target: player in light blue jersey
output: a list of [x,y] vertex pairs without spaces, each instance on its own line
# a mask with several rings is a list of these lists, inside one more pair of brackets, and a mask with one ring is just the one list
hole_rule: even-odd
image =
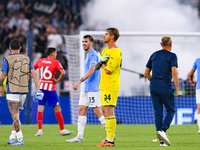
[[88,107],[92,107],[95,115],[96,115],[103,126],[105,129],[105,119],[102,113],[100,99],[100,92],[99,88],[100,76],[101,73],[100,70],[95,70],[95,65],[98,61],[98,55],[96,51],[92,48],[93,42],[93,37],[89,35],[85,35],[83,38],[82,42],[83,48],[86,52],[85,65],[85,74],[73,87],[74,91],[75,89],[76,91],[83,81],[84,85],[80,95],[79,104],[79,108],[78,127],[78,132],[77,136],[69,140],[66,140],[66,142],[83,142],[83,136],[84,130],[87,120],[86,112],[87,112]]
[[93,72],[93,74],[91,74],[91,76],[87,75],[90,77],[87,78],[89,79],[85,80],[83,89],[81,90],[84,92],[93,92],[100,91],[99,86],[101,72],[96,70],[92,70],[92,69],[90,70],[90,68],[93,68],[92,66],[95,66],[95,63],[98,62],[98,58],[97,53],[94,49],[91,49],[90,52],[87,53],[85,61],[85,74],[89,74],[87,73],[89,70],[92,71],[92,72],[88,72],[91,73]]
[[196,96],[197,112],[197,122],[199,129],[198,134],[200,134],[200,58],[197,58],[194,63],[192,69],[190,73],[191,84],[194,85],[195,83],[195,81],[193,79],[193,75],[196,70],[197,70],[197,75],[196,90]]

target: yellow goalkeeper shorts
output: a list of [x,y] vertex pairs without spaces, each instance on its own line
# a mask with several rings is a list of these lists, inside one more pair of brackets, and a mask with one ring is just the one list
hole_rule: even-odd
[[117,104],[118,95],[119,91],[115,92],[117,91],[105,91],[101,90],[101,106],[108,106],[113,105],[111,106],[116,106]]

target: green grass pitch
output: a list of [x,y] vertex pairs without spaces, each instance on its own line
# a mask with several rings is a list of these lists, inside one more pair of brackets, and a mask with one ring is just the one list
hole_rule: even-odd
[[[65,140],[72,138],[77,134],[77,125],[64,125],[67,129],[75,131],[75,133],[71,135],[65,136],[60,136],[59,131],[59,125],[43,125],[43,136],[39,137],[35,137],[37,130],[37,125],[22,125],[22,129],[24,138],[24,146],[11,146],[6,143],[9,137],[11,129],[11,125],[0,125],[0,150],[88,150],[109,149],[109,148],[96,147],[96,144],[100,143],[104,139],[106,134],[105,131],[101,125],[86,125],[84,135],[84,142],[76,143],[66,143]],[[194,124],[190,125],[172,125],[167,133],[168,137],[171,142],[171,146],[165,147],[160,147],[158,142],[152,142],[152,140],[156,139],[155,125],[117,125],[116,132],[117,137],[115,141],[115,147],[110,147],[110,149],[120,150],[144,150],[142,149],[149,150],[181,150],[200,150],[200,135],[197,134],[198,129],[197,125]]]

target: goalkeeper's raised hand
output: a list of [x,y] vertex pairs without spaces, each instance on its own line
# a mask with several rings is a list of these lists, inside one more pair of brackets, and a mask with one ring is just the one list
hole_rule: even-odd
[[96,63],[95,68],[97,70],[99,70],[102,66],[102,64],[107,62],[109,58],[109,54],[107,53],[105,53],[102,57],[100,53],[98,53],[99,61]]
[[100,53],[98,53],[99,59],[99,63],[102,64],[107,62],[109,58],[109,54],[107,53],[106,53],[102,56],[101,57]]

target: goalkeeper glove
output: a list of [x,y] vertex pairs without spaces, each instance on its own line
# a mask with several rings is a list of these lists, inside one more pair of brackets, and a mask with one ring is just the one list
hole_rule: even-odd
[[107,62],[109,58],[109,54],[107,53],[106,53],[102,56],[101,57],[100,53],[98,53],[99,59],[99,63],[102,64]]
[[43,92],[39,90],[39,91],[36,92],[33,98],[33,100],[35,103],[39,100],[42,100],[44,95],[44,93]]

